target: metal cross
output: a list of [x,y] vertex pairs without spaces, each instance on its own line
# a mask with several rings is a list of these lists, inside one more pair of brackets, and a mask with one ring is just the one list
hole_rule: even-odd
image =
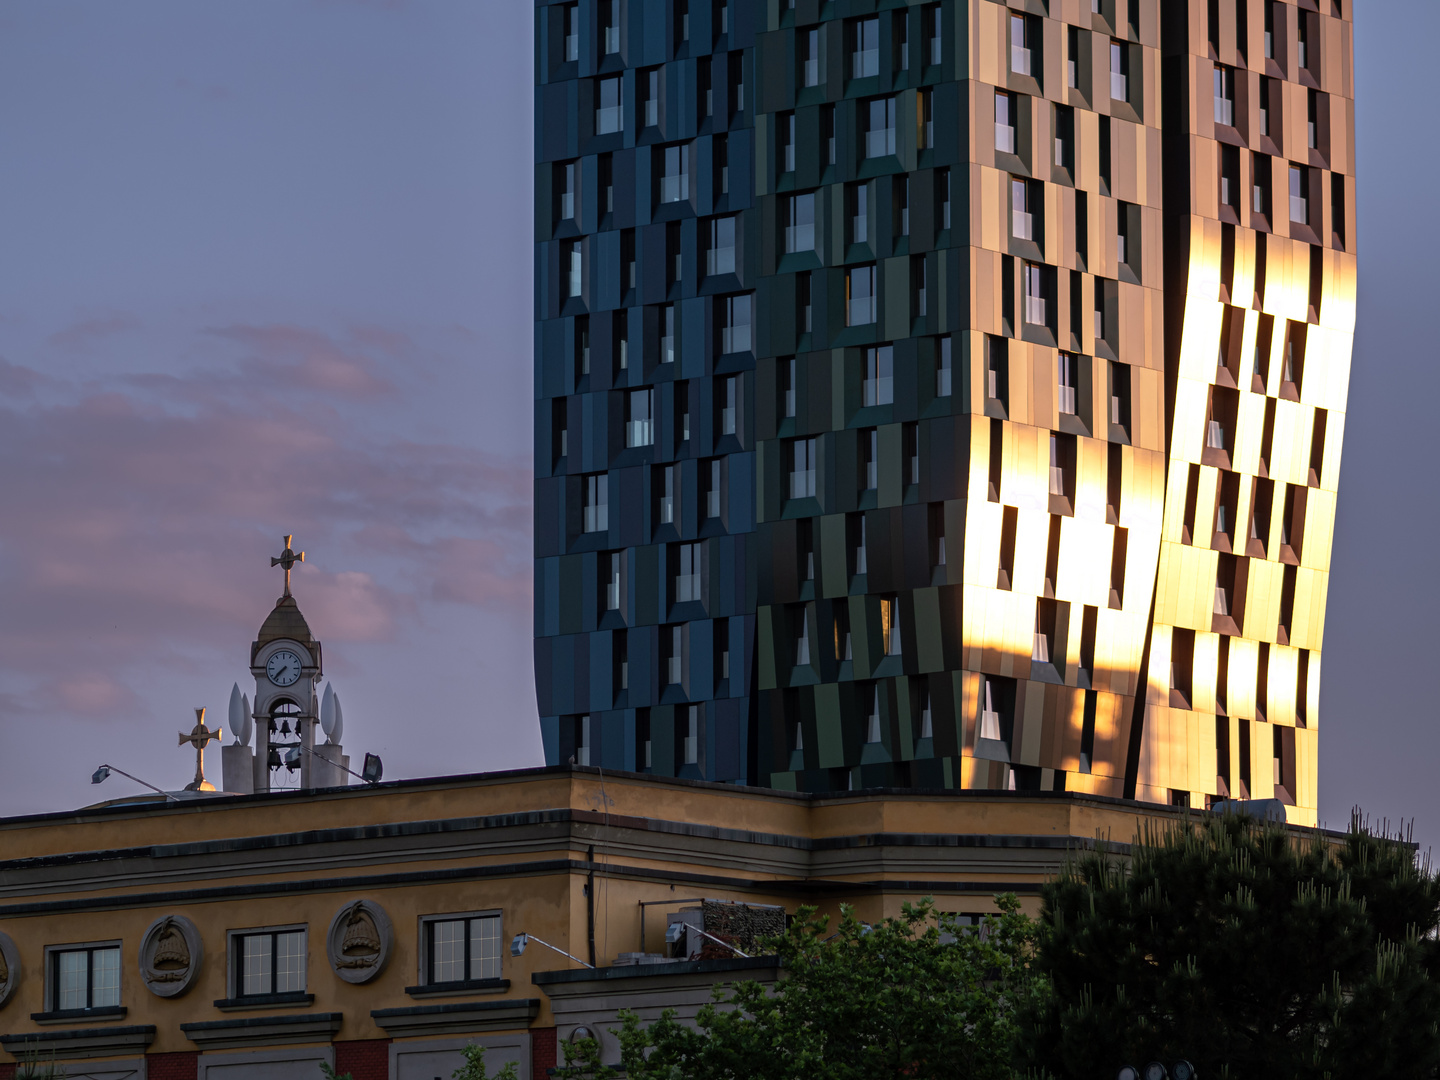
[[186,791],[214,791],[214,787],[205,780],[203,769],[203,756],[206,743],[212,740],[220,740],[223,735],[222,729],[218,728],[212,731],[206,727],[204,722],[205,708],[196,708],[196,725],[188,735],[182,732],[179,736],[179,745],[191,744],[196,749],[196,774],[193,782],[185,787]]
[[304,563],[306,554],[302,551],[297,553],[293,551],[291,545],[294,534],[288,534],[284,536],[285,548],[280,557],[271,557],[271,566],[281,565],[284,570],[284,597],[291,596],[290,579],[291,570],[296,561]]

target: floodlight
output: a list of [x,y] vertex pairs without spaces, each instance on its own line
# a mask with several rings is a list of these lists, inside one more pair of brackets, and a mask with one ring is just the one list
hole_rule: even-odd
[[1136,1067],[1127,1065],[1121,1068],[1117,1075],[1117,1080],[1140,1080],[1140,1075],[1139,1071]]
[[680,921],[668,924],[665,936],[666,942],[672,944],[678,942],[683,935],[687,924]]
[[1164,1065],[1159,1062],[1152,1061],[1145,1068],[1143,1076],[1145,1080],[1169,1080],[1169,1075]]
[[102,764],[92,773],[91,784],[100,784],[113,772],[142,785],[163,796],[170,801],[178,801],[177,797],[110,764]]
[[362,778],[365,782],[373,784],[380,782],[383,772],[383,764],[379,756],[368,752],[365,756],[362,771]]
[[1171,1067],[1170,1074],[1173,1080],[1195,1080],[1196,1073],[1193,1065],[1189,1062],[1183,1059],[1178,1061]]
[[292,747],[286,751],[283,761],[286,768],[293,771],[301,765],[301,751],[299,747]]
[[593,969],[594,965],[588,963],[576,957],[564,950],[528,933],[521,932],[512,939],[510,954],[515,957],[521,956],[528,945],[532,941],[564,956],[587,968]]
[[107,765],[102,765],[92,774],[91,783],[98,784],[104,781],[110,775],[110,767]]

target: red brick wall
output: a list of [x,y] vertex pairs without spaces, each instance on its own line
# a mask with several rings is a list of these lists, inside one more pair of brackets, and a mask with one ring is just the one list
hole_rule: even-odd
[[557,1037],[556,1028],[531,1028],[532,1080],[547,1080],[548,1070],[557,1065]]
[[334,1043],[336,1073],[342,1075],[349,1073],[354,1080],[389,1080],[388,1067],[388,1050],[391,1040],[387,1039],[340,1041]]
[[14,1080],[17,1069],[17,1064],[8,1064],[0,1063],[0,1080]]
[[[146,1055],[146,1072],[148,1080],[196,1080],[198,1069],[198,1052],[176,1052]],[[0,1080],[4,1080],[4,1074],[0,1072]]]

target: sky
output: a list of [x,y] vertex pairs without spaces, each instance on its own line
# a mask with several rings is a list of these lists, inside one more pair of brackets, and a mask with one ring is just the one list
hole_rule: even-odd
[[[231,684],[248,685],[248,647],[282,587],[269,562],[290,532],[307,555],[293,589],[324,649],[326,675],[343,701],[347,752],[381,754],[387,778],[541,765],[531,654],[532,4],[519,0],[0,0],[0,815],[62,810],[139,790],[118,776],[94,790],[88,776],[103,761],[171,789],[189,782],[194,754],[175,740],[202,704],[223,725]],[[1431,0],[1360,0],[1356,35],[1359,311],[1326,627],[1320,706],[1321,820],[1342,827],[1357,804],[1376,819],[1413,820],[1422,847],[1440,840],[1435,624],[1440,597],[1432,556],[1440,522],[1432,460],[1440,365],[1433,323],[1439,155],[1428,43],[1440,39],[1440,7]]]

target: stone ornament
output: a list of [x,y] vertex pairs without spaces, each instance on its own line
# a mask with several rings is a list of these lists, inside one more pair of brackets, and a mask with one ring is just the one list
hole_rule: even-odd
[[0,1008],[4,1007],[12,997],[20,982],[22,971],[18,950],[12,938],[0,931]]
[[142,938],[139,955],[141,975],[148,989],[157,996],[164,998],[176,997],[187,991],[198,974],[203,960],[203,945],[199,930],[187,917],[168,914],[152,923]]
[[393,942],[392,925],[384,909],[374,902],[366,899],[358,899],[344,905],[331,921],[326,940],[328,957],[333,970],[342,980],[354,984],[365,983],[379,975],[389,958]]

